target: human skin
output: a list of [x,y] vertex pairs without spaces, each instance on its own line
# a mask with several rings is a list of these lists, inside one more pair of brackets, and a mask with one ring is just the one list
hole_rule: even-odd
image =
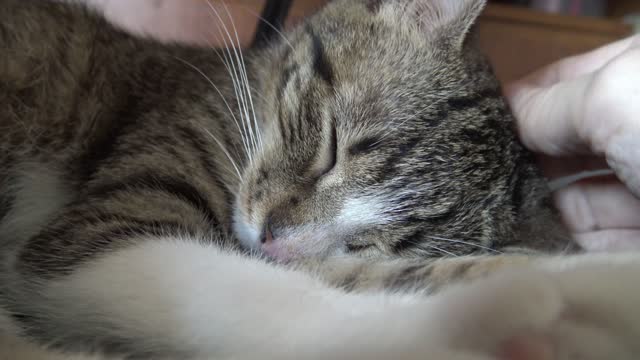
[[133,33],[142,34],[164,41],[174,41],[205,46],[223,46],[226,39],[221,37],[218,25],[222,22],[228,29],[237,31],[241,44],[246,45],[252,40],[257,19],[263,1],[253,0],[237,1],[200,0],[82,0],[91,6],[98,9],[113,23]]
[[507,93],[518,122],[519,136],[528,148],[540,154],[540,162],[549,177],[554,178],[584,170],[611,168],[615,175],[594,178],[577,182],[557,191],[555,195],[556,204],[576,239],[590,251],[640,249],[640,36],[635,36],[611,44],[582,55],[567,58],[538,71],[507,87]]

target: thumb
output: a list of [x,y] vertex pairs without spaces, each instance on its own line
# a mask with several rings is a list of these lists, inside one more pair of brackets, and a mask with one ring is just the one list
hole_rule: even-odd
[[584,142],[576,125],[584,112],[583,103],[591,82],[591,75],[584,75],[579,77],[543,87],[539,87],[524,83],[516,84],[506,88],[508,98],[517,120],[517,127],[520,138],[524,145],[531,150],[553,156],[560,156],[590,153],[588,145]]
[[506,89],[511,105],[518,120],[518,129],[522,142],[530,149],[553,156],[562,156],[580,154],[591,154],[605,157],[609,165],[636,196],[640,195],[640,104],[640,48],[633,46],[612,59],[596,71],[542,86],[533,82],[523,82],[517,83]]
[[[589,131],[585,131],[582,123],[590,101],[597,99],[612,89],[616,93],[624,90],[616,87],[619,78],[635,81],[639,80],[640,74],[618,72],[621,60],[632,58],[634,50],[640,48],[640,35],[635,35],[618,41],[586,53],[563,59],[537,71],[506,87],[506,93],[515,114],[519,122],[520,135],[525,144],[533,150],[554,156],[573,155],[577,153],[592,152],[597,153],[603,149],[591,149],[589,145],[592,140]],[[635,58],[628,62],[639,64]],[[619,100],[613,99],[614,104]],[[590,94],[593,99],[589,99]]]
[[578,125],[584,130],[583,138],[589,142],[591,150],[595,153],[604,155],[609,165],[616,173],[619,179],[626,184],[636,196],[640,198],[640,47],[636,47],[625,52],[595,74],[586,100],[588,105],[587,110]]

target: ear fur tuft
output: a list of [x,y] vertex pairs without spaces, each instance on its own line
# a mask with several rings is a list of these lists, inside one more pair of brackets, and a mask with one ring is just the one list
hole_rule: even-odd
[[457,48],[461,48],[468,35],[470,30],[486,5],[486,0],[368,0],[367,6],[371,9],[381,9],[387,7],[395,8],[395,13],[399,10],[403,17],[404,21],[409,20],[417,24],[426,37],[437,38],[446,42]]

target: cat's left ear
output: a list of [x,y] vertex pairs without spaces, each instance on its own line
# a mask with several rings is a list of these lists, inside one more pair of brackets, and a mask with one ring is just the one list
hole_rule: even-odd
[[[487,0],[416,0],[417,3],[423,3],[421,16],[422,22],[422,26],[427,28],[431,27],[433,32],[437,33],[441,37],[447,38],[450,44],[458,48],[462,47],[464,42],[468,36],[470,31],[485,7]],[[420,4],[417,4],[419,10],[421,8]]]
[[400,13],[404,21],[409,21],[417,25],[422,32],[422,35],[433,40],[445,42],[449,45],[459,49],[462,48],[464,42],[467,38],[470,31],[474,24],[486,5],[486,0],[369,0],[373,3],[377,3],[382,11],[385,6],[390,6]]

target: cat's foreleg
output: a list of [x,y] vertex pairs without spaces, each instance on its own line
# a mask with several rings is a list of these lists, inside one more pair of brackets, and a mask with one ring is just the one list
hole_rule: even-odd
[[[504,286],[522,286],[519,282],[508,285],[510,272],[543,276],[547,285],[555,289],[562,300],[563,310],[549,327],[540,332],[513,333],[510,343],[515,345],[514,353],[524,353],[522,344],[546,342],[546,346],[557,351],[555,359],[602,359],[606,358],[633,359],[640,357],[640,313],[636,310],[640,300],[640,287],[636,284],[640,276],[640,254],[585,254],[570,256],[519,256],[513,255],[468,257],[422,260],[402,260],[373,263],[365,260],[349,261],[342,259],[331,259],[322,264],[316,264],[314,268],[328,282],[354,292],[382,291],[419,292],[425,294],[449,294],[447,288],[459,286],[464,283],[481,284],[486,280],[497,281],[501,278],[505,281]],[[506,315],[498,311],[494,313],[496,322],[504,321]],[[537,299],[524,299],[535,303]],[[514,298],[511,303],[523,300]]]
[[[68,275],[41,282],[38,289],[20,299],[26,333],[65,348],[80,350],[106,350],[121,354],[153,357],[219,359],[286,358],[305,359],[389,359],[487,359],[510,334],[527,329],[543,329],[557,316],[562,306],[555,291],[535,276],[503,286],[503,282],[488,281],[454,289],[430,298],[410,295],[378,294],[350,294],[330,288],[313,276],[220,250],[213,246],[172,238],[147,240],[125,249],[106,254],[82,265]],[[495,322],[497,312],[507,320]]]

